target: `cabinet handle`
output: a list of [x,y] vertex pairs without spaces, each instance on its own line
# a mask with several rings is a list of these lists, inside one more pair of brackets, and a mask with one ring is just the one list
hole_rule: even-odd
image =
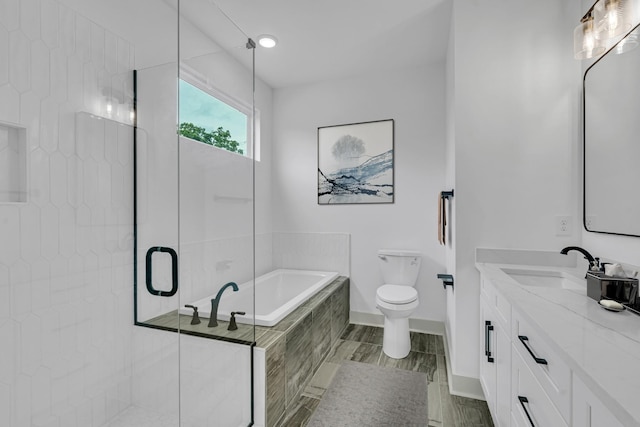
[[548,363],[546,359],[537,357],[530,348],[527,344],[528,338],[527,336],[518,335],[519,340],[520,340],[525,347],[536,363],[540,364],[547,365]]
[[487,357],[487,362],[492,363],[494,363],[494,359],[492,356],[490,349],[490,332],[494,330],[494,328],[491,324],[491,321],[485,321],[485,354]]
[[527,397],[522,396],[518,396],[518,399],[530,423],[532,427],[535,427],[535,425],[525,405],[526,402],[528,405],[528,401]]

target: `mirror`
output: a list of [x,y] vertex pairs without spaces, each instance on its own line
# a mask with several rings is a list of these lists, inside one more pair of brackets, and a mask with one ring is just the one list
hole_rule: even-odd
[[640,183],[640,80],[640,49],[633,49],[638,43],[638,25],[622,40],[587,69],[584,76],[583,109],[584,137],[584,224],[587,231],[640,237],[640,195],[637,190]]

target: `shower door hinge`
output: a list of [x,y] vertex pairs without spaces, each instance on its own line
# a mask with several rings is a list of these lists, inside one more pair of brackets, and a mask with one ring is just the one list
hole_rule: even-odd
[[248,38],[248,40],[246,44],[246,48],[249,49],[255,49],[256,47],[256,45],[254,41],[250,38]]

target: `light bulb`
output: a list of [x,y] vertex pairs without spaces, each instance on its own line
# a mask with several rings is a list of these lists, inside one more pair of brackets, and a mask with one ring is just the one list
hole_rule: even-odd
[[604,29],[607,31],[613,31],[617,28],[619,24],[618,15],[618,2],[614,0],[611,0],[605,3],[606,8],[605,27]]
[[593,32],[594,31],[588,30],[584,32],[583,45],[583,49],[588,52],[589,52],[593,51],[595,44],[595,38]]
[[608,42],[630,30],[633,17],[633,7],[630,0],[601,0],[595,4],[593,11],[595,37]]
[[604,53],[605,49],[600,40],[596,36],[594,29],[594,21],[592,17],[587,17],[574,29],[574,57],[577,59],[588,59],[601,54]]
[[277,40],[274,36],[266,34],[265,34],[258,36],[258,43],[263,47],[268,48],[272,48],[277,44]]

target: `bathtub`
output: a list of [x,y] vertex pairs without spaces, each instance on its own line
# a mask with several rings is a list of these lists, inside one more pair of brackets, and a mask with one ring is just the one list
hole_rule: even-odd
[[[339,276],[337,272],[330,272],[283,269],[278,269],[255,279],[255,325],[262,326],[273,326]],[[236,315],[237,323],[254,324],[253,309],[253,280],[238,285],[239,289],[236,293],[230,288],[225,289],[218,307],[218,320],[229,321],[231,311],[243,311],[247,313],[243,316]],[[197,306],[200,317],[209,318],[211,310],[211,299],[216,296],[218,288],[211,295],[189,304]],[[194,312],[191,308],[180,307],[180,313],[190,315]]]

